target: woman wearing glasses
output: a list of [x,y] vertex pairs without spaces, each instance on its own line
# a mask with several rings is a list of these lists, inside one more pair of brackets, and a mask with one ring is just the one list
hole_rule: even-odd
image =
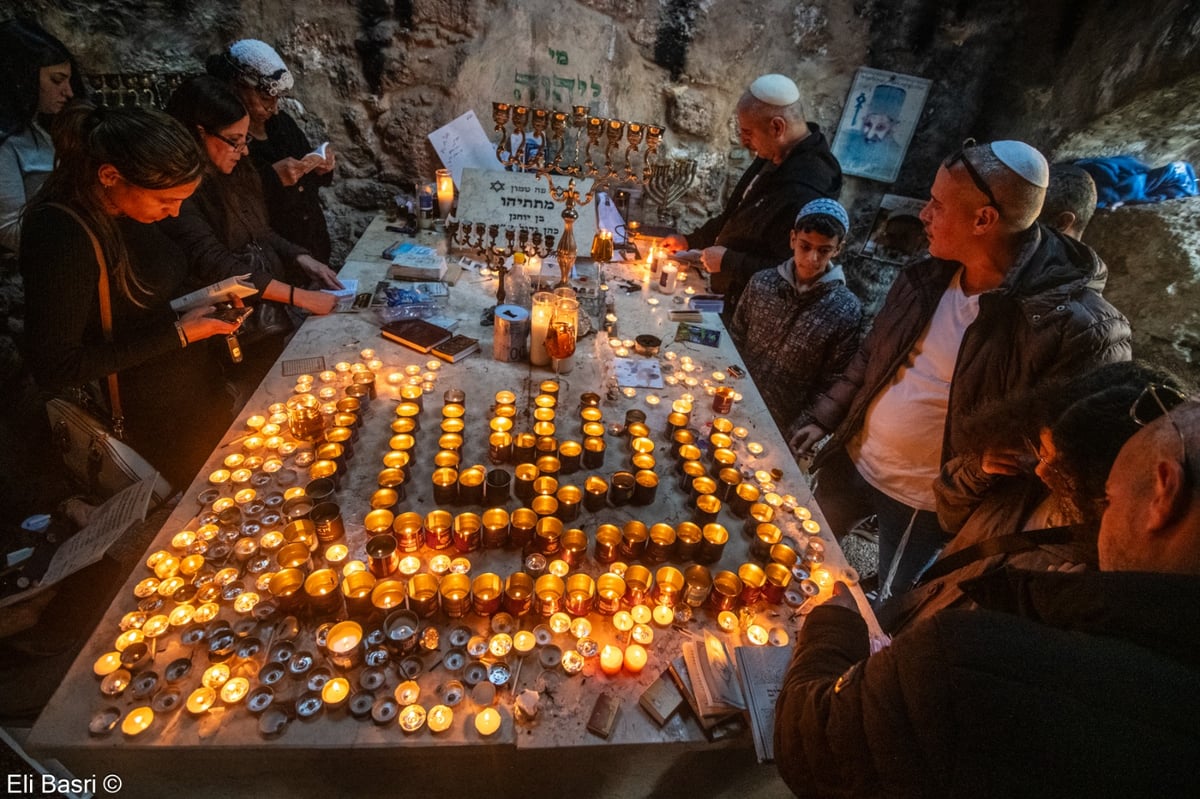
[[[218,79],[205,75],[186,80],[172,96],[166,110],[191,132],[207,156],[205,179],[197,193],[183,207],[178,218],[164,221],[161,228],[188,253],[195,282],[203,286],[232,276],[249,273],[263,300],[249,319],[242,343],[245,361],[235,368],[234,375],[240,392],[246,395],[253,391],[284,348],[295,323],[288,313],[291,307],[317,314],[327,314],[335,308],[336,298],[320,288],[342,288],[333,271],[304,248],[284,238],[269,226],[258,174],[246,160],[249,117],[240,100]],[[318,290],[301,289],[296,283],[315,284]]]
[[1066,381],[1054,381],[984,406],[963,423],[970,449],[947,463],[935,487],[941,524],[958,533],[912,590],[882,607],[878,619],[891,635],[941,609],[975,605],[960,585],[966,580],[1005,566],[1036,570],[1094,567],[1100,519],[1105,509],[1105,483],[1117,455],[1126,441],[1144,424],[1181,402],[1191,390],[1176,375],[1136,361],[1108,364]]
[[[196,309],[177,319],[168,302],[190,290],[185,256],[152,223],[179,213],[180,206],[198,187],[205,163],[194,141],[180,125],[164,114],[137,109],[97,108],[81,103],[61,111],[53,129],[58,164],[25,212],[19,257],[26,287],[26,361],[42,389],[54,392],[83,388],[116,372],[127,441],[176,487],[187,486],[232,418],[220,369],[207,346],[193,346],[208,337],[233,333],[237,326],[206,315],[212,308]],[[111,309],[111,338],[104,332],[103,305]],[[102,286],[108,288],[109,300],[103,300]]]
[[279,108],[279,101],[293,86],[293,76],[275,50],[264,42],[252,38],[234,42],[225,52],[210,57],[205,64],[207,72],[225,82],[243,103],[249,115],[249,148],[251,158],[261,177],[271,227],[287,239],[306,248],[320,261],[328,264],[331,252],[330,238],[319,196],[319,189],[330,185],[336,161],[332,148],[328,147],[318,154],[295,120]]

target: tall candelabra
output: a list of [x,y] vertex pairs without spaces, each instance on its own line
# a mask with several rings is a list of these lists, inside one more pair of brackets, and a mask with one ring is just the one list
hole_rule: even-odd
[[551,197],[556,201],[566,203],[561,214],[564,221],[564,230],[555,253],[560,270],[560,285],[566,285],[577,257],[577,248],[573,231],[573,225],[579,214],[575,209],[577,204],[581,207],[588,205],[593,198],[596,186],[582,196],[576,187],[574,178],[569,178],[566,188],[556,188],[548,173],[544,173],[548,184]]

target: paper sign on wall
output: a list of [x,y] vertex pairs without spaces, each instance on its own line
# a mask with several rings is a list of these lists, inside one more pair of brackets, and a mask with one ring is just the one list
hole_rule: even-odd
[[[554,235],[556,242],[562,237],[564,226],[561,214],[565,204],[552,199],[546,178],[527,173],[465,168],[459,188],[460,195],[457,218],[462,222],[497,224],[502,228],[524,229]],[[579,216],[572,228],[581,257],[588,257],[596,226],[596,204],[594,200],[585,206],[575,205]],[[576,187],[584,197],[592,183],[591,179],[577,180]],[[555,188],[566,188],[568,179],[561,176],[553,176]],[[505,243],[501,233],[500,244]]]
[[456,186],[461,186],[463,168],[472,167],[486,169],[495,169],[499,168],[494,145],[490,142],[474,111],[470,110],[427,136],[446,168],[450,170]]

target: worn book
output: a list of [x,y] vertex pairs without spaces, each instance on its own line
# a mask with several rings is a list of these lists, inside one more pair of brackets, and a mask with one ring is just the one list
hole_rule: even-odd
[[386,338],[422,353],[428,353],[435,347],[450,339],[453,335],[450,330],[422,319],[402,319],[385,324],[381,329],[381,334]]
[[746,702],[758,763],[774,762],[774,725],[776,704],[790,660],[792,649],[788,647],[764,646],[737,646],[734,651],[739,680]]
[[446,341],[432,348],[432,354],[443,360],[454,363],[480,350],[479,340],[465,335],[456,335]]
[[192,292],[172,300],[170,304],[172,310],[180,314],[195,308],[209,306],[221,302],[228,302],[235,297],[243,299],[258,293],[258,289],[249,280],[249,274],[245,274],[231,277]]

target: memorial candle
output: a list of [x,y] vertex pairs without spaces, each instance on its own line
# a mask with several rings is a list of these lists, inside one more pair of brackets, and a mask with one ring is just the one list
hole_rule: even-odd
[[602,649],[600,655],[600,661],[602,672],[610,676],[613,676],[619,673],[622,667],[624,659],[624,655],[618,647],[611,645],[605,645]]
[[635,643],[629,645],[626,649],[624,655],[624,665],[627,670],[634,674],[640,673],[646,664],[647,660],[647,651],[640,645]]

